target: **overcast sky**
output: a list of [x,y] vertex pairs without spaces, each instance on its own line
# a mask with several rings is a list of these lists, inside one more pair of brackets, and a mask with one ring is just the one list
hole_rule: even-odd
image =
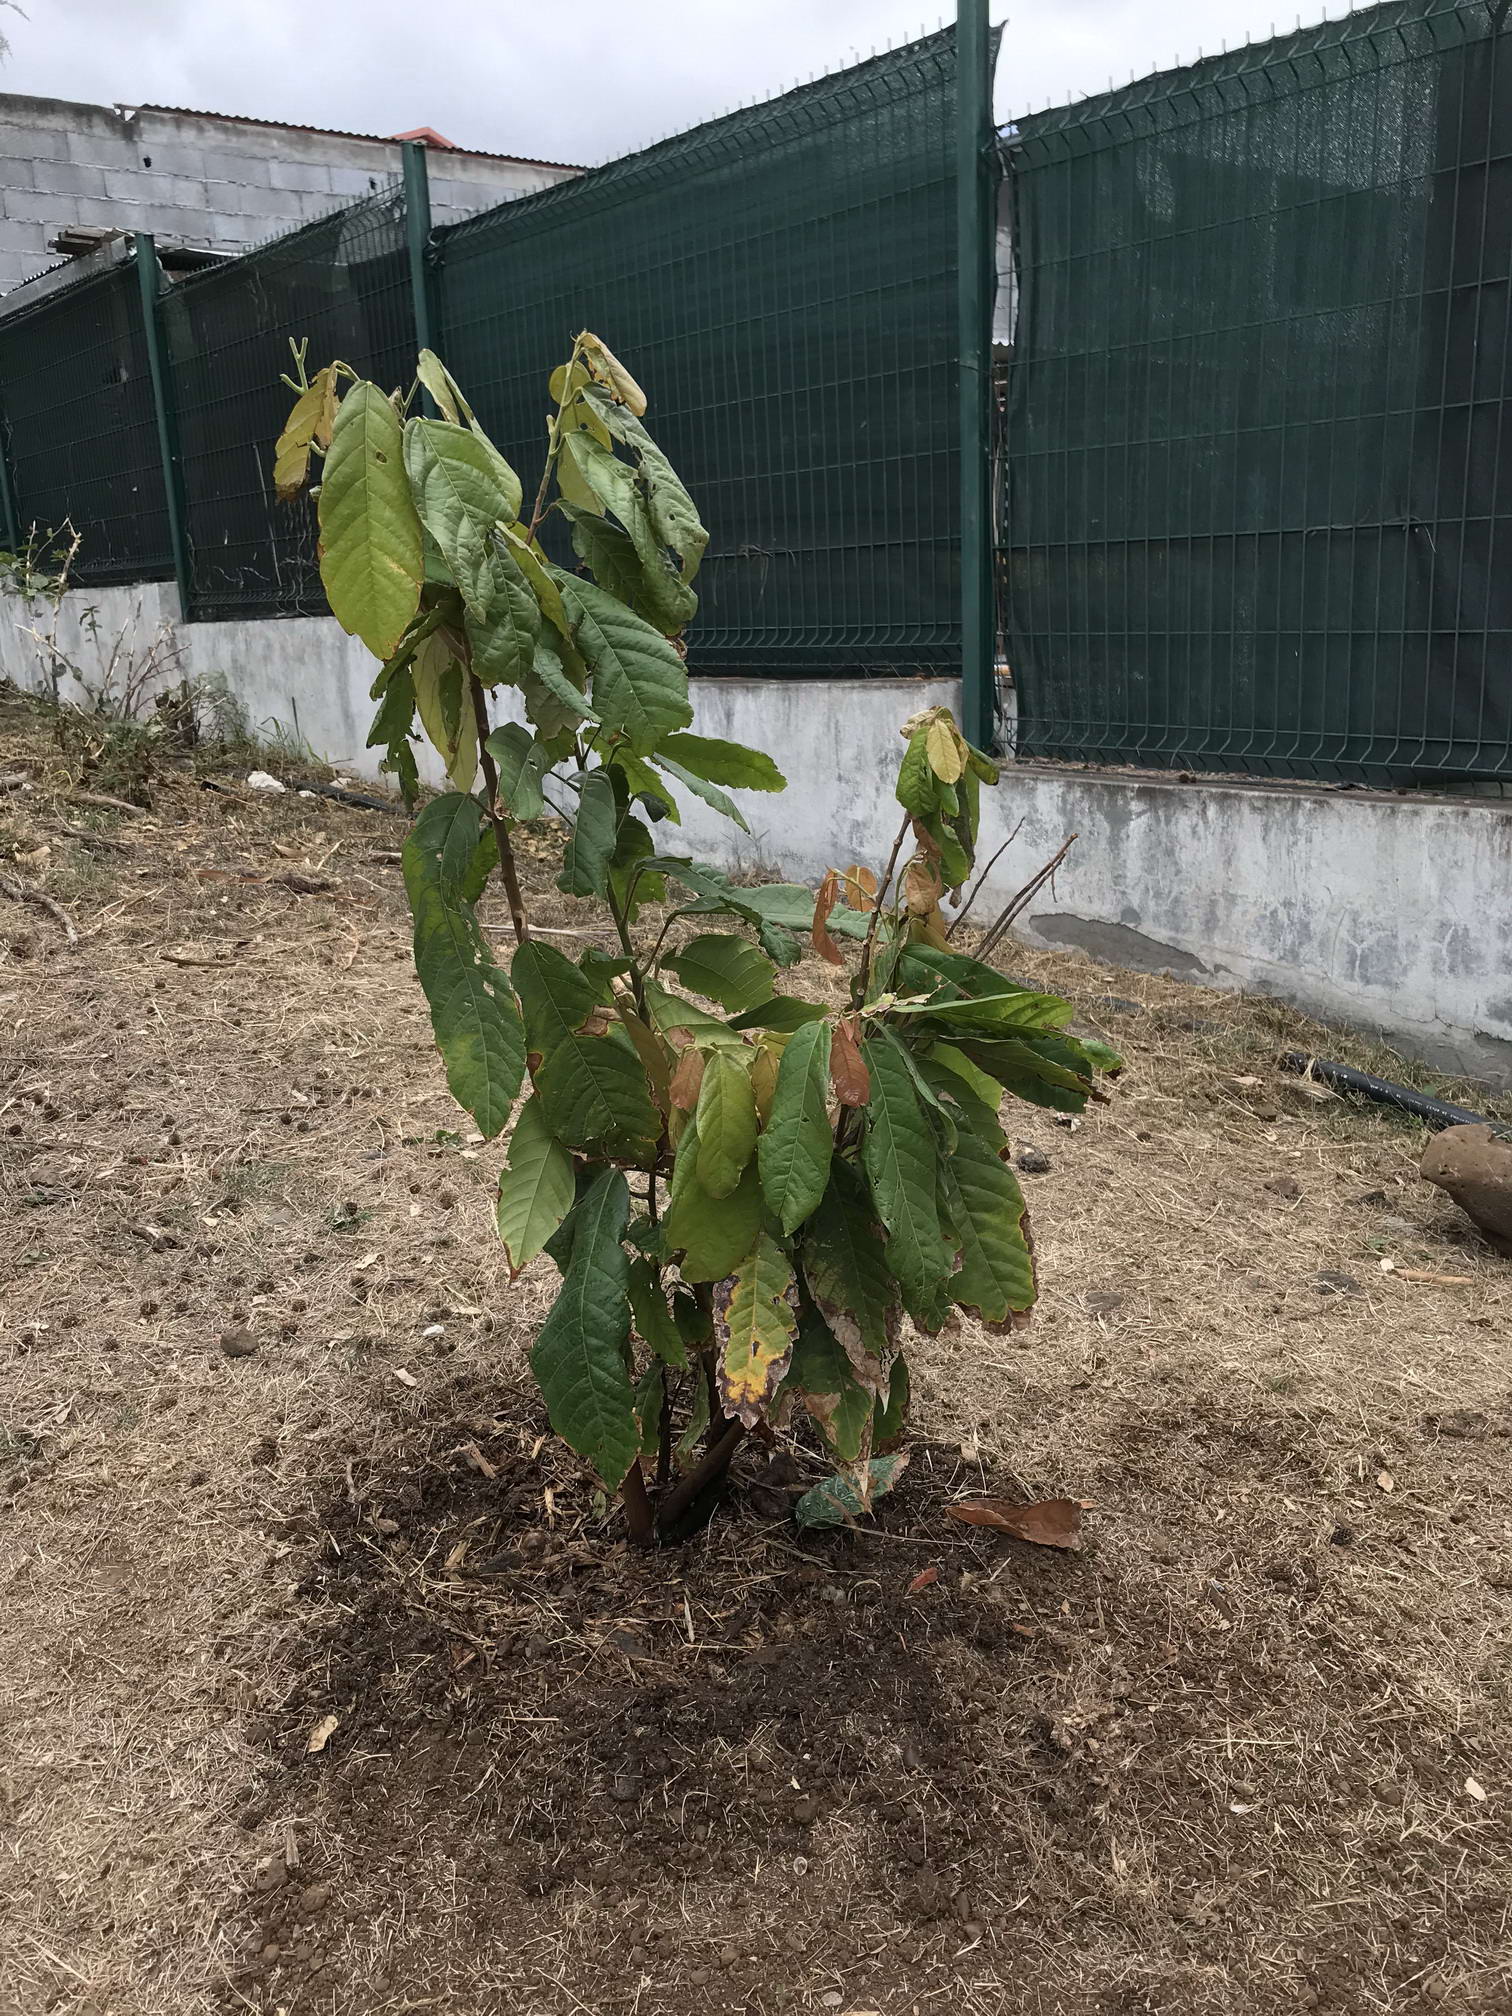
[[[461,145],[558,161],[597,163],[808,77],[936,27],[939,5],[921,22],[921,0],[571,0],[571,5],[515,0],[448,0],[438,9],[415,0],[198,0],[24,0],[26,17],[0,11],[11,52],[0,72],[0,90],[101,103],[156,103],[384,134],[428,124]],[[993,7],[1006,24],[998,77],[998,116],[1081,96],[1196,56],[1197,51],[1270,33],[1272,0],[1021,0]],[[1275,25],[1294,26],[1295,9]]]

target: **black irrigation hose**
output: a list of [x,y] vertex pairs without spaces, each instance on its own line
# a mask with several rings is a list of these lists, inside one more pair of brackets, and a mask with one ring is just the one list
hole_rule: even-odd
[[1280,1058],[1281,1069],[1310,1076],[1339,1090],[1357,1093],[1377,1102],[1392,1106],[1426,1122],[1436,1130],[1463,1124],[1489,1124],[1486,1116],[1465,1110],[1368,1073],[1306,1053],[1288,1052]]
[[403,816],[404,807],[393,800],[385,800],[325,783],[311,780],[289,779],[287,788],[299,792],[303,791],[354,807]]

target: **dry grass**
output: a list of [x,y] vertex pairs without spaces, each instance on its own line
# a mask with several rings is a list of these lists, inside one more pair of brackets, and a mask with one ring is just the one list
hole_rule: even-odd
[[[520,1365],[549,1284],[508,1287],[488,1225],[495,1151],[470,1141],[439,1076],[411,973],[390,819],[295,798],[250,801],[170,780],[143,818],[70,803],[59,773],[0,803],[0,868],[44,889],[77,920],[75,951],[49,913],[0,900],[0,1152],[6,1220],[0,1326],[0,2013],[180,2016],[236,2007],[377,2011],[831,2009],[1001,2012],[1503,2009],[1511,1992],[1507,1620],[1512,1598],[1512,1273],[1414,1173],[1421,1133],[1394,1116],[1305,1097],[1273,1068],[1280,1049],[1317,1046],[1402,1077],[1407,1066],[1275,1008],[1011,947],[1007,968],[1068,992],[1131,1063],[1112,1103],[1071,1132],[1026,1109],[1017,1131],[1054,1165],[1029,1179],[1046,1291],[1035,1327],[1010,1343],[968,1330],[919,1350],[916,1493],[886,1535],[823,1556],[845,1603],[737,1514],[688,1561],[628,1562],[571,1475],[549,1468],[559,1512],[542,1512]],[[640,1807],[623,1852],[605,1832],[616,1745],[657,1745],[670,1814],[723,1788],[782,1788],[794,1758],[782,1682],[737,1651],[777,1647],[824,1711],[805,1738],[847,1784],[798,1843],[738,1800],[705,1840]],[[1097,1501],[1079,1563],[940,1533],[939,1500],[984,1475]],[[289,1847],[337,1891],[295,1972],[246,1974],[249,1896]],[[548,1537],[494,1589],[445,1564],[461,1538],[480,1556],[522,1525]],[[12,703],[0,718],[0,773],[44,761],[35,718]],[[302,1761],[292,1740],[326,1699],[348,1718],[325,1758]],[[748,1721],[701,1742],[684,1709],[723,1698]],[[517,1720],[568,1701],[568,1758]],[[900,1593],[916,1564],[944,1562],[937,1611]],[[520,1889],[526,1849],[570,1871],[543,1896]],[[507,1503],[456,1452],[472,1440],[500,1470]],[[247,1324],[258,1352],[229,1360],[219,1334]],[[924,1877],[897,1829],[919,1825],[928,1838]],[[625,1674],[643,1658],[636,1713],[625,1725]],[[1413,1284],[1384,1261],[1469,1282]],[[614,1629],[646,1643],[604,1665]],[[850,1633],[856,1657],[812,1663]],[[299,895],[282,874],[335,885]]]

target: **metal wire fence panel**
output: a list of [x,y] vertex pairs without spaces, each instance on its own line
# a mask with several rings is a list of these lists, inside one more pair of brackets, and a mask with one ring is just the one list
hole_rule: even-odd
[[1512,302],[1512,68],[1496,6],[1400,1],[1020,123],[1010,155],[1020,298],[1010,370],[1000,559],[1023,754],[1303,777],[1443,781],[1512,774],[1512,454],[1502,454]]
[[202,620],[325,612],[326,604],[318,576],[314,507],[306,497],[285,505],[273,495],[273,447],[288,415],[293,396],[279,375],[291,369],[290,340],[307,339],[310,370],[339,357],[386,387],[408,382],[414,371],[415,341],[401,198],[387,193],[317,221],[236,260],[185,278],[166,295],[163,311],[172,369],[191,555],[191,617]]
[[437,233],[439,348],[492,435],[530,483],[543,451],[547,377],[585,325],[625,358],[649,396],[648,424],[694,495],[713,536],[697,582],[702,606],[689,632],[690,665],[768,674],[956,671],[960,652],[955,377],[955,50],[953,29]]
[[81,538],[71,575],[82,586],[171,577],[173,569],[137,271],[128,264],[80,281],[0,320],[0,414],[22,539],[34,528],[42,539],[68,521]]

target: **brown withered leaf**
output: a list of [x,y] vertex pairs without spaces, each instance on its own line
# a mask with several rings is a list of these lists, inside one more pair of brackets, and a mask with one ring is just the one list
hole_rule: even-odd
[[854,864],[845,870],[842,879],[842,894],[844,902],[852,910],[868,913],[876,908],[879,888],[878,879],[874,872],[865,866]]
[[633,1010],[623,996],[616,996],[615,1008],[634,1045],[646,1073],[653,1101],[664,1116],[668,1113],[670,1104],[669,1063],[668,1051],[652,1030]]
[[1002,1499],[972,1500],[946,1506],[947,1513],[960,1523],[991,1528],[1038,1546],[1076,1551],[1081,1547],[1082,1509],[1078,1501],[1062,1498],[1017,1505]]
[[921,918],[929,916],[937,907],[944,893],[944,886],[937,868],[931,860],[916,855],[906,866],[902,880],[902,891],[909,916]]
[[869,1072],[861,1053],[859,1038],[859,1017],[849,1016],[837,1022],[832,1039],[830,1067],[833,1087],[840,1103],[849,1107],[862,1107],[869,1103],[871,1091]]
[[910,1597],[915,1596],[938,1581],[940,1571],[938,1565],[932,1565],[919,1572],[910,1582],[905,1593]]
[[704,1071],[704,1057],[695,1047],[687,1047],[682,1053],[669,1081],[669,1099],[672,1106],[691,1113],[696,1107]]
[[839,896],[839,875],[831,868],[826,874],[816,895],[811,936],[812,948],[827,962],[836,966],[844,966],[843,954],[827,929],[827,919]]

